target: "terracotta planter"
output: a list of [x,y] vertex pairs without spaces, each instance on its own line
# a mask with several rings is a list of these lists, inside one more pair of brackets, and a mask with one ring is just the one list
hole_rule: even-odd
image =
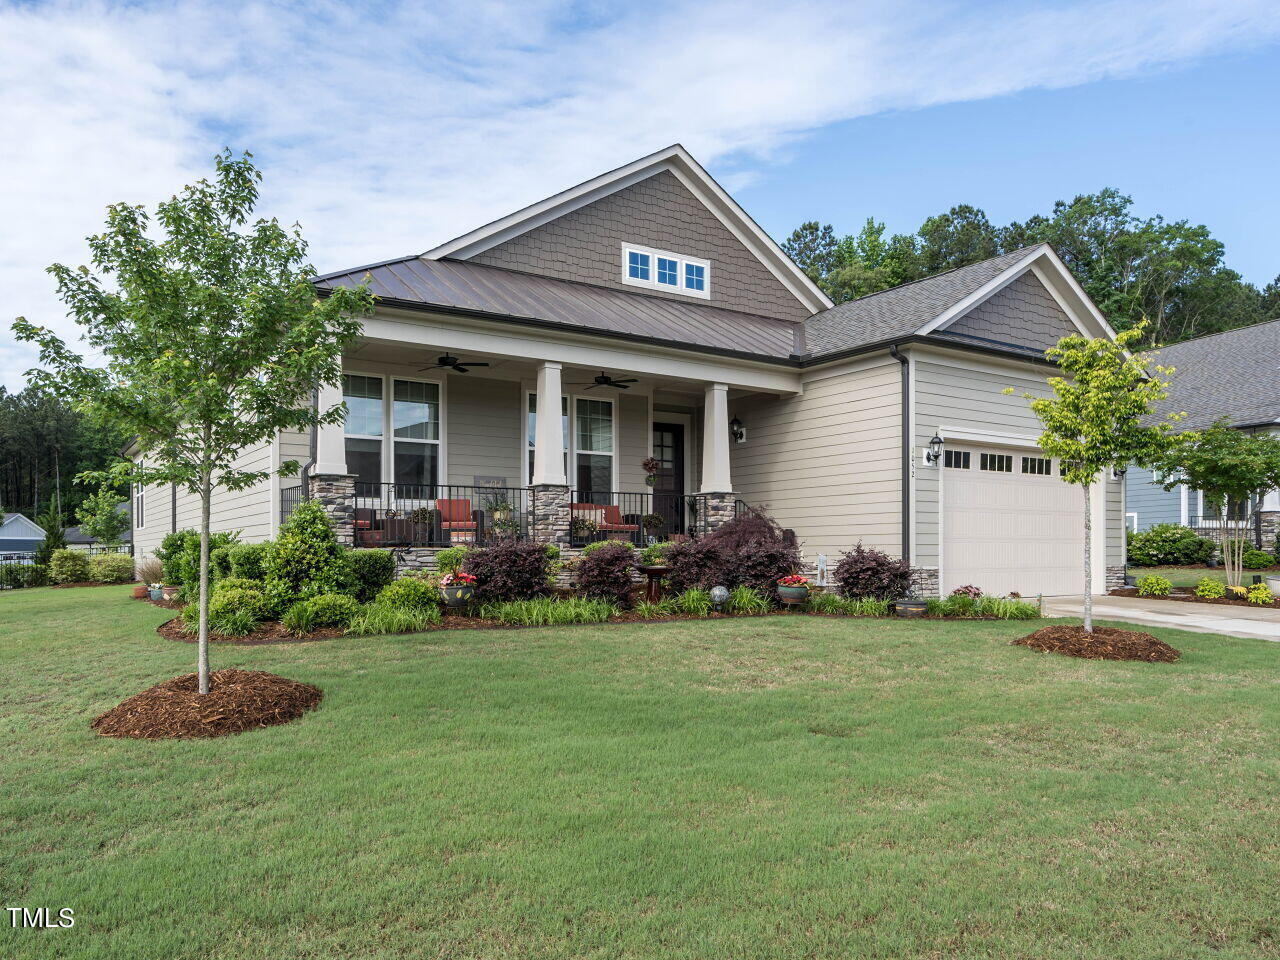
[[927,611],[927,603],[923,600],[898,600],[893,605],[893,610],[898,617],[915,618],[923,617]]
[[169,586],[167,585],[162,588],[162,597],[166,600],[172,600],[176,598],[181,589],[179,586]]
[[783,586],[779,585],[777,589],[778,594],[783,603],[790,605],[795,605],[803,603],[807,601],[809,596],[809,587],[805,586]]
[[145,584],[136,584],[133,586],[132,595],[134,599],[142,599],[148,597],[149,593],[149,587]]
[[441,589],[447,606],[454,608],[465,605],[471,598],[474,592],[474,586],[464,584],[445,586]]

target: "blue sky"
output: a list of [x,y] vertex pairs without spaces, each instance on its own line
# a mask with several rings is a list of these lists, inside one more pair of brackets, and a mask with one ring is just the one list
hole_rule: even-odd
[[737,195],[767,231],[780,238],[805,219],[821,219],[842,232],[856,232],[867,216],[876,216],[893,232],[913,232],[925,218],[959,203],[973,203],[1000,224],[1048,211],[1053,201],[1113,186],[1133,197],[1138,213],[1206,224],[1226,246],[1227,264],[1260,286],[1280,276],[1280,48],[1216,57],[1139,76],[909,111],[899,111],[837,123],[816,131],[794,147],[789,160]]
[[334,270],[419,251],[675,141],[687,146],[768,230],[781,237],[804,219],[817,218],[851,232],[870,214],[902,232],[961,201],[980,205],[998,223],[1048,209],[1053,200],[1111,185],[1133,194],[1140,210],[1206,223],[1228,246],[1228,262],[1256,283],[1276,276],[1276,176],[1280,19],[1275,0],[858,0],[840,5],[814,0],[650,0],[646,4],[548,0],[346,3],[327,0],[176,0],[165,2],[0,2],[0,172],[6,229],[0,235],[0,383],[16,389],[36,357],[7,333],[16,314],[75,337],[44,270],[52,262],[83,263],[85,236],[101,227],[105,205],[120,201],[152,204],[209,171],[211,156],[224,146],[252,151],[265,175],[261,212],[303,224],[317,269]]

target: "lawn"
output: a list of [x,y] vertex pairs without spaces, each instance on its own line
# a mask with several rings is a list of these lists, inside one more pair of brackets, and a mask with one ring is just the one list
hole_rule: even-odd
[[193,669],[195,647],[159,639],[153,628],[169,615],[112,587],[0,594],[0,892],[4,905],[75,909],[75,928],[34,932],[0,928],[0,956],[165,958],[796,958],[801,957],[1274,958],[1280,955],[1275,866],[1280,860],[1280,645],[1157,630],[1185,654],[1177,665],[1079,661],[1008,646],[1027,623],[922,623],[801,617],[509,631],[465,631],[248,648],[214,646],[214,665],[268,669],[324,688],[323,706],[294,724],[208,742],[145,742],[98,739],[86,726],[93,716],[156,681]]
[[[1199,566],[1143,567],[1130,566],[1127,570],[1128,574],[1136,578],[1151,574],[1165,577],[1176,587],[1193,587],[1206,577],[1210,577],[1223,583],[1227,582],[1225,570],[1221,568],[1211,568]],[[1254,575],[1260,575],[1264,577],[1280,575],[1280,568],[1244,571],[1243,581],[1246,586],[1252,584]]]

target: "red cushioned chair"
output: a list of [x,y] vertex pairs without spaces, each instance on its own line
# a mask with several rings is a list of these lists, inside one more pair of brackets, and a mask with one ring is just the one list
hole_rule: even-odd
[[469,533],[473,535],[477,529],[477,522],[469,499],[439,499],[435,502],[441,518],[441,528],[447,532],[464,534]]

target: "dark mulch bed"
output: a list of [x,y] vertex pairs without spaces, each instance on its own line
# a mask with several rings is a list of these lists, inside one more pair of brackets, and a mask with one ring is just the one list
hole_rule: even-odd
[[81,587],[96,587],[116,585],[125,586],[132,586],[128,583],[113,584],[101,581],[79,581],[54,584],[50,585],[52,589],[78,588]]
[[[226,636],[210,631],[209,640],[214,643],[240,645],[258,645],[306,642],[331,639],[342,636],[344,632],[342,627],[320,629],[301,635],[290,632],[277,621],[265,621],[248,634],[240,636]],[[197,633],[185,631],[182,617],[176,617],[157,627],[157,633],[166,639],[190,643],[198,642]]]
[[176,599],[166,600],[162,599],[157,601],[152,601],[148,595],[137,599],[165,609],[176,610],[182,609],[186,604]]
[[1180,652],[1150,634],[1107,627],[1095,627],[1092,634],[1086,633],[1083,626],[1056,625],[1044,627],[1011,643],[1040,651],[1056,653],[1079,658],[1173,663],[1180,658]]
[[210,692],[202,697],[197,692],[197,674],[187,674],[156,685],[128,699],[95,719],[90,726],[103,736],[148,739],[176,739],[218,737],[292,721],[319,704],[323,695],[319,688],[265,672],[228,668],[210,674]]
[[[1207,604],[1241,606],[1259,608],[1275,608],[1280,609],[1280,597],[1268,605],[1253,604],[1243,599],[1228,597],[1210,599],[1197,596],[1192,588],[1175,587],[1172,593],[1163,597],[1147,597],[1142,599],[1151,599],[1166,600]],[[1137,588],[1125,587],[1111,590],[1108,595],[1120,597],[1139,597]]]

